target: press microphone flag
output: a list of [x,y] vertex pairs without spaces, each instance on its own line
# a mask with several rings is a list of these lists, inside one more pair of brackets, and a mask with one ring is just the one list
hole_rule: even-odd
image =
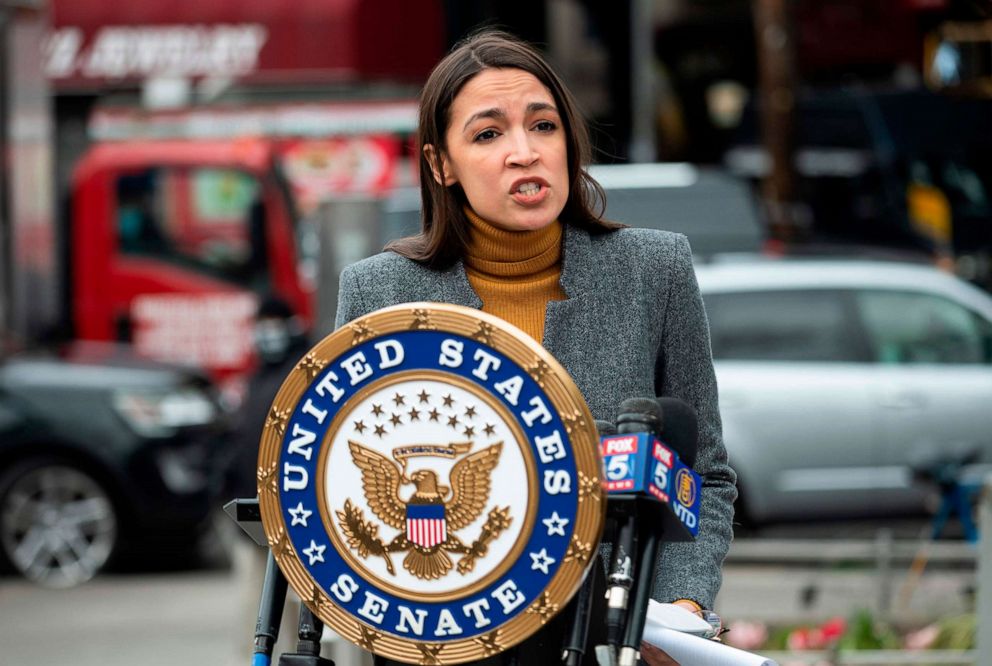
[[652,434],[642,432],[607,436],[601,439],[601,450],[606,472],[605,487],[610,497],[632,494],[649,495],[670,507],[671,511],[662,512],[666,541],[686,541],[694,539],[699,530],[699,522],[701,478],[692,468],[683,463],[675,451]]

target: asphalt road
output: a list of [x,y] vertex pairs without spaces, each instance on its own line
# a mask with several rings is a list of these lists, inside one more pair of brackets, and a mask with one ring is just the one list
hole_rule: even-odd
[[[15,578],[0,578],[0,665],[10,666],[246,666],[251,663],[250,653],[260,582],[255,578],[259,571],[249,562],[242,555],[230,570],[104,575],[80,587],[67,590],[46,590]],[[329,645],[338,666],[360,666],[361,658],[347,645]]]
[[139,575],[104,577],[76,589],[61,591],[40,589],[16,580],[4,580],[0,588],[0,663],[12,666],[45,665],[141,665],[214,664],[224,666],[236,664],[235,634],[244,633],[236,624],[229,610],[233,591],[231,575],[215,573]]

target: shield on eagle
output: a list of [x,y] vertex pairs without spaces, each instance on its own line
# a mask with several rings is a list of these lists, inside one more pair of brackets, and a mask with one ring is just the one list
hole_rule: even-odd
[[447,538],[445,515],[445,506],[441,504],[408,504],[406,510],[406,527],[407,539],[411,542],[424,548],[431,548],[445,542]]

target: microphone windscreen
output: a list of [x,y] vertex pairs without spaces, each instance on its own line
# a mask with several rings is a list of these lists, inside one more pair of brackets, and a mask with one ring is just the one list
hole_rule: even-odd
[[595,423],[598,433],[601,438],[617,434],[617,429],[616,425],[608,421],[596,419]]
[[662,412],[655,398],[629,398],[620,403],[617,421],[618,432],[625,434],[639,432],[653,432],[660,435]]
[[690,405],[681,399],[669,397],[659,397],[656,401],[662,413],[662,424],[661,433],[662,439],[671,449],[675,451],[683,463],[690,467],[694,466],[697,454],[698,444],[698,428],[696,412]]

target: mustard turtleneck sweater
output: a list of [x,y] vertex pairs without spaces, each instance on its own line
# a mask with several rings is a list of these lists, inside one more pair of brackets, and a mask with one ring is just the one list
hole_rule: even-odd
[[553,300],[564,300],[566,296],[559,283],[561,267],[562,224],[557,220],[543,229],[531,231],[509,231],[497,228],[466,208],[465,212],[469,222],[469,238],[464,263],[469,283],[483,302],[483,311],[499,317],[519,327],[540,343],[543,338],[547,302]]

